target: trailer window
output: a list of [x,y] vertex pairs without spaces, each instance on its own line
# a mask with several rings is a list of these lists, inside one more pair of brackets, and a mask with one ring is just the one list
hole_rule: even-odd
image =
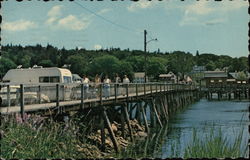
[[72,83],[71,77],[69,76],[63,76],[63,81],[64,79],[63,83]]
[[56,77],[50,77],[50,83],[58,83],[59,81],[59,76],[54,76]]
[[49,77],[39,77],[39,82],[42,83],[48,83],[49,81]]
[[59,76],[55,76],[51,77],[47,76],[49,77],[39,77],[39,82],[42,83],[58,83],[59,81]]

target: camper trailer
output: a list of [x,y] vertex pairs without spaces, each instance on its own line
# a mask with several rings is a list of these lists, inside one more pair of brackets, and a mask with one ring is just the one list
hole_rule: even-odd
[[[41,102],[50,102],[56,100],[56,87],[55,83],[64,83],[64,85],[60,85],[59,98],[61,100],[69,100],[71,95],[72,88],[74,87],[72,81],[72,74],[68,69],[64,69],[55,67],[48,68],[44,68],[40,66],[35,66],[31,68],[24,68],[12,69],[7,72],[3,78],[2,89],[0,89],[0,99],[2,106],[18,104],[20,84],[24,84],[25,88],[24,96],[25,102],[30,103],[36,103],[38,100],[38,92],[42,93],[41,94]],[[38,85],[42,86],[41,87],[40,91],[38,91]],[[6,89],[9,84],[9,91]],[[8,99],[7,93],[11,93],[10,94]]]
[[44,68],[40,66],[35,66],[31,68],[27,68],[23,69],[24,68],[16,69],[12,69],[7,72],[3,78],[3,82],[6,83],[16,83],[20,84],[22,83],[26,84],[31,83],[37,84],[35,83],[72,83],[72,76],[71,72],[67,69],[65,69],[54,67],[48,68]]

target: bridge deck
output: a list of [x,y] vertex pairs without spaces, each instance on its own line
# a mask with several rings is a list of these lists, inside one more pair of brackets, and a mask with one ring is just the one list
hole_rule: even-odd
[[[41,110],[45,110],[50,109],[57,108],[57,106],[56,102],[51,102],[53,103],[34,104],[25,105],[24,107],[24,111],[27,112],[37,111]],[[20,112],[21,110],[20,106],[11,106],[9,107],[4,107],[0,108],[1,115],[2,114],[8,114]],[[69,101],[60,101],[59,104],[60,107],[74,106],[79,105],[81,104],[81,100],[73,100]],[[92,98],[90,99],[86,99],[84,100],[84,104],[98,102],[100,102],[100,98]],[[112,96],[107,99],[103,98],[102,99],[103,103],[105,103],[105,101],[110,103],[114,103],[115,97],[116,96]],[[151,91],[147,91],[145,95],[144,92],[138,92],[138,98],[139,97],[143,96],[147,96],[151,94]],[[127,97],[126,95],[119,95],[121,96],[117,96],[117,101],[124,99],[126,99]],[[137,96],[136,93],[131,93],[127,95],[129,99]],[[152,93],[161,92],[165,91],[163,90],[153,90]],[[168,92],[173,90],[167,90]],[[85,108],[87,108],[86,106]]]

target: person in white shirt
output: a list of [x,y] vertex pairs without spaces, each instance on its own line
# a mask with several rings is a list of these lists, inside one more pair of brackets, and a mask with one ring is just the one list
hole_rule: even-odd
[[128,77],[126,76],[128,75],[124,75],[123,82],[123,83],[127,84],[131,82],[130,81]]
[[124,87],[123,92],[123,96],[127,95],[126,94],[126,86],[127,88],[126,84],[127,86],[130,82],[129,77],[128,79],[127,75],[124,75],[123,81],[124,85],[123,84]]
[[103,80],[104,86],[104,93],[105,99],[109,98],[110,96],[110,85],[111,81],[106,74],[104,81]]
[[118,96],[119,94],[119,86],[120,84],[118,83],[121,83],[121,79],[117,73],[115,74],[115,78],[116,92]]
[[85,74],[83,77],[84,94],[84,98],[88,99],[89,87],[90,80],[89,79]]

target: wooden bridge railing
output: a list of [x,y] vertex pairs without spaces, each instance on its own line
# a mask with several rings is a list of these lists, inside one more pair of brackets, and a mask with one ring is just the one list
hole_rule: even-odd
[[26,104],[39,104],[43,103],[56,102],[58,107],[60,101],[68,101],[81,100],[82,104],[87,99],[94,99],[97,101],[101,101],[105,99],[108,99],[113,96],[116,100],[123,97],[130,96],[135,96],[151,94],[156,92],[160,92],[174,90],[191,90],[196,88],[196,85],[184,84],[178,84],[156,83],[131,83],[127,84],[121,83],[112,83],[108,85],[103,83],[98,84],[92,83],[88,84],[88,86],[84,84],[78,83],[67,84],[63,83],[56,83],[46,84],[42,83],[36,84],[18,84],[4,83],[0,83],[1,88],[0,92],[0,96],[1,106],[23,106]]

